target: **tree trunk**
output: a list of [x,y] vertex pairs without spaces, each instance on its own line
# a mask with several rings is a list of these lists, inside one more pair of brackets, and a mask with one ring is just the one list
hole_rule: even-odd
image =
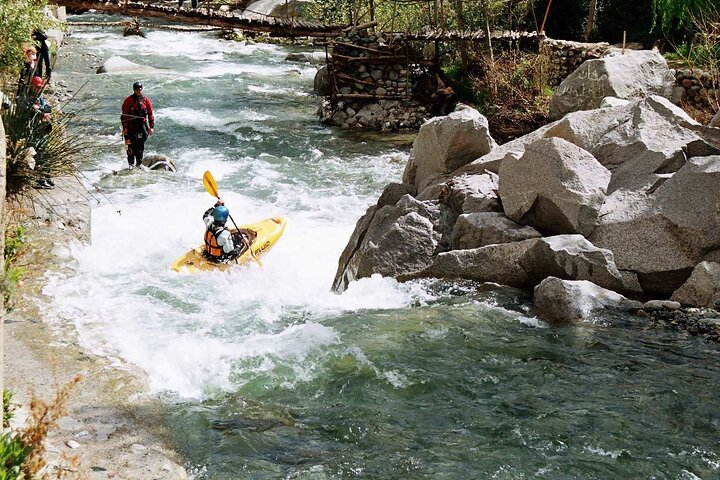
[[590,0],[588,16],[584,34],[584,38],[586,42],[589,41],[590,36],[594,27],[596,17],[597,7],[597,0]]
[[[458,30],[463,31],[465,30],[465,23],[463,15],[463,0],[455,0],[455,7]],[[463,72],[466,72],[469,61],[467,49],[466,42],[459,42],[460,55],[461,59],[461,68]]]

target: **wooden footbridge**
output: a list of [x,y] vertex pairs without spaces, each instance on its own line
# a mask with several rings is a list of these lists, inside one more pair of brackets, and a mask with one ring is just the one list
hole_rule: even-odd
[[[362,26],[330,25],[292,17],[277,17],[266,15],[257,15],[245,16],[237,11],[221,8],[214,8],[203,2],[199,8],[178,7],[178,0],[150,2],[123,0],[51,0],[55,4],[76,11],[94,10],[137,17],[153,18],[175,23],[192,24],[184,29],[196,29],[200,30],[209,28],[232,29],[269,34],[276,37],[319,37],[324,38],[335,37],[353,28],[361,28],[376,25],[373,21]],[[463,31],[440,29],[430,29],[422,32],[408,32],[392,33],[395,38],[425,42],[487,41],[488,34],[487,30]],[[521,41],[530,39],[534,40],[538,35],[534,32],[495,31],[489,34],[491,40]],[[184,4],[189,4],[191,0],[184,0]]]
[[122,14],[135,17],[142,17],[159,19],[171,22],[190,24],[197,26],[207,26],[228,29],[240,29],[246,31],[265,33],[279,37],[333,37],[339,35],[345,26],[323,24],[294,18],[283,18],[268,16],[264,16],[260,18],[246,18],[234,11],[226,11],[204,7],[193,9],[174,6],[178,3],[173,1],[173,5],[154,3],[150,4],[137,1],[121,0],[52,0],[54,4],[76,11],[86,11],[92,9],[109,13]]

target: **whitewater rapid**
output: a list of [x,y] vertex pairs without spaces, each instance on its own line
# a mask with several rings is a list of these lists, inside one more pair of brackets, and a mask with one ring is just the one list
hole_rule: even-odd
[[[137,366],[148,374],[151,393],[165,392],[185,398],[200,398],[212,392],[237,389],[245,369],[254,370],[286,364],[297,370],[297,379],[307,378],[314,368],[310,358],[340,340],[333,328],[323,325],[323,319],[338,312],[405,307],[427,295],[420,289],[378,277],[359,281],[341,295],[329,291],[340,255],[357,220],[387,182],[396,180],[408,154],[388,145],[358,146],[319,126],[314,111],[317,101],[311,92],[315,67],[284,62],[285,50],[278,46],[237,44],[198,34],[150,32],[147,39],[119,36],[111,32],[88,31],[72,34],[74,50],[91,48],[109,55],[121,54],[137,63],[155,65],[159,71],[144,77],[145,92],[156,105],[156,134],[147,142],[146,153],[165,153],[175,160],[179,172],[124,172],[121,138],[112,115],[97,116],[96,139],[115,146],[86,160],[84,175],[92,188],[98,187],[102,193],[92,211],[92,244],[72,246],[71,256],[77,270],[69,276],[54,275],[45,289],[62,319],[74,322],[84,347],[117,363]],[[202,213],[215,201],[204,189],[200,178],[207,169],[215,176],[223,199],[238,223],[248,223],[271,216],[284,216],[289,224],[277,245],[262,258],[262,269],[255,265],[222,273],[178,274],[169,269],[170,262],[203,241]],[[100,112],[117,110],[133,74],[119,74],[91,77],[79,100],[99,102],[93,108]],[[80,72],[58,71],[59,80],[82,82]],[[101,91],[122,92],[108,98]]]

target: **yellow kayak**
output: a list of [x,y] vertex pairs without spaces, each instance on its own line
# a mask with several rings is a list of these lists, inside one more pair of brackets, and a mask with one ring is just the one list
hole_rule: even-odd
[[[270,249],[277,241],[284,231],[286,224],[285,218],[279,217],[272,217],[252,224],[242,225],[238,228],[246,235],[250,243],[250,248],[256,257]],[[250,252],[246,249],[236,258],[225,263],[213,262],[203,255],[204,245],[191,250],[171,264],[171,268],[175,271],[180,271],[184,269],[191,272],[219,270],[223,271],[233,266],[245,264],[254,261]],[[231,232],[238,231],[231,228]]]

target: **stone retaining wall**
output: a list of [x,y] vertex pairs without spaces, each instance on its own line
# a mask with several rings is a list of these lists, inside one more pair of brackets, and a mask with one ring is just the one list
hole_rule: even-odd
[[720,78],[714,77],[709,73],[699,69],[683,69],[676,72],[676,85],[673,97],[674,103],[686,103],[691,106],[709,113],[717,112],[720,104]]
[[545,54],[549,58],[550,68],[548,82],[550,86],[557,86],[569,75],[575,71],[581,64],[587,60],[600,58],[607,54],[611,47],[608,43],[585,43],[545,38],[540,45],[540,53]]
[[442,81],[435,61],[426,59],[410,42],[398,35],[371,32],[366,29],[355,29],[342,36],[335,38],[329,47],[330,53],[325,88],[317,84],[321,74],[316,78],[316,91],[322,91],[327,97],[319,112],[321,119],[326,123],[346,128],[361,127],[391,131],[403,129],[418,129],[428,117],[447,113],[446,108],[450,106],[451,89],[447,89]]

